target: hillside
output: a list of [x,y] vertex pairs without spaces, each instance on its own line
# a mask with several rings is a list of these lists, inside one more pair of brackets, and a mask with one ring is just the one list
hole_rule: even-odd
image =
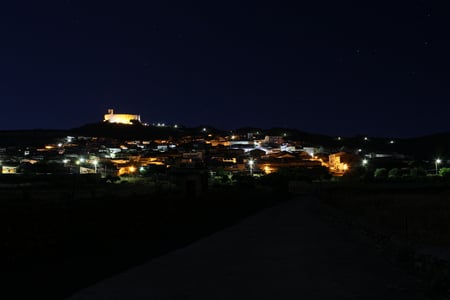
[[[450,132],[436,134],[412,138],[402,139],[378,137],[370,137],[366,140],[364,136],[344,137],[340,138],[319,134],[305,132],[297,129],[279,128],[264,129],[260,128],[239,128],[231,132],[244,135],[247,132],[258,133],[258,138],[267,135],[282,135],[286,140],[299,141],[306,146],[321,146],[329,149],[334,152],[344,149],[362,149],[366,153],[376,152],[385,153],[399,153],[409,155],[417,159],[431,160],[437,157],[450,157]],[[153,140],[151,139],[179,138],[185,136],[198,136],[204,134],[202,130],[203,126],[191,128],[183,127],[176,128],[166,127],[143,126],[139,124],[133,126],[98,122],[67,130],[47,130],[43,129],[8,131],[0,131],[0,147],[39,145],[53,142],[57,139],[68,135],[77,136],[96,136],[120,139]],[[230,131],[213,128],[205,125],[208,133],[224,136],[230,134]]]

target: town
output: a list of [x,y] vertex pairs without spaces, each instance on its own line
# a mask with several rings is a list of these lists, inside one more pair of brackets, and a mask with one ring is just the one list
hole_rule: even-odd
[[[206,172],[210,183],[232,183],[235,174],[258,177],[272,173],[285,168],[299,168],[311,171],[326,170],[330,178],[340,177],[356,170],[370,170],[376,177],[406,177],[422,175],[437,175],[447,172],[447,162],[443,158],[433,157],[419,161],[410,154],[398,152],[397,141],[389,138],[381,138],[375,139],[365,136],[355,138],[327,137],[302,137],[295,131],[287,129],[275,129],[267,130],[248,128],[231,131],[222,131],[209,127],[202,127],[187,129],[177,125],[167,125],[163,123],[151,124],[141,123],[139,115],[127,114],[115,114],[113,109],[109,109],[102,123],[94,126],[108,126],[109,134],[102,136],[73,135],[54,137],[45,144],[38,140],[32,144],[22,140],[20,145],[1,145],[0,150],[0,162],[2,174],[34,174],[38,175],[63,174],[93,174],[109,180],[119,180],[126,177],[162,177],[182,169],[201,169]],[[141,134],[139,140],[134,136],[118,138],[113,136],[115,130],[126,130],[134,128],[141,129],[167,130],[165,136],[145,138],[146,134]]]

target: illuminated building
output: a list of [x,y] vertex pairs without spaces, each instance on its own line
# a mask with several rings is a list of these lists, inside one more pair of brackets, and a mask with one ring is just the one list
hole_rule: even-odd
[[17,167],[13,166],[2,166],[1,171],[2,174],[15,174],[17,171]]
[[140,119],[140,115],[126,114],[114,114],[114,110],[112,109],[108,109],[108,113],[104,115],[104,122],[132,125],[134,121],[141,122]]
[[339,152],[339,153],[330,154],[329,157],[329,168],[330,172],[336,175],[345,173],[349,168],[348,164],[341,161],[341,159],[347,154],[343,152]]

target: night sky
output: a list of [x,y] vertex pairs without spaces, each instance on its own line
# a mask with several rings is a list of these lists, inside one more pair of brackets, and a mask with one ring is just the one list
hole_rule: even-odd
[[428,1],[302,1],[282,2],[208,1],[202,2],[178,1],[8,1],[0,6],[0,95],[2,112],[0,130],[46,128],[66,129],[100,121],[108,108],[114,108],[116,112],[141,114],[141,119],[147,123],[162,122],[192,126],[207,124],[224,129],[252,126],[267,128],[282,126],[317,133],[352,136],[358,134],[407,137],[450,131],[450,20],[446,9]]

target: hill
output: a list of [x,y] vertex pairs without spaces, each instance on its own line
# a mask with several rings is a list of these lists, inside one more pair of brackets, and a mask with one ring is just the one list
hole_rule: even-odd
[[[244,135],[248,132],[257,133],[258,139],[267,135],[276,135],[283,136],[285,140],[300,141],[303,146],[321,146],[334,152],[344,149],[362,149],[364,153],[378,152],[383,153],[399,153],[408,155],[417,159],[432,160],[437,157],[444,158],[450,158],[450,132],[441,133],[407,139],[380,137],[371,137],[365,138],[364,136],[344,137],[339,138],[325,135],[305,132],[297,129],[283,128],[274,128],[266,129],[249,127],[232,130],[233,133]],[[179,138],[185,136],[199,136],[211,133],[215,135],[228,135],[231,131],[218,129],[208,126],[200,126],[191,128],[180,126],[176,128],[172,127],[166,127],[144,126],[138,123],[133,126],[100,122],[85,125],[67,130],[47,130],[43,129],[8,131],[0,131],[0,147],[40,145],[54,142],[56,139],[70,135],[75,136],[94,136],[128,140],[145,140],[173,138]]]

